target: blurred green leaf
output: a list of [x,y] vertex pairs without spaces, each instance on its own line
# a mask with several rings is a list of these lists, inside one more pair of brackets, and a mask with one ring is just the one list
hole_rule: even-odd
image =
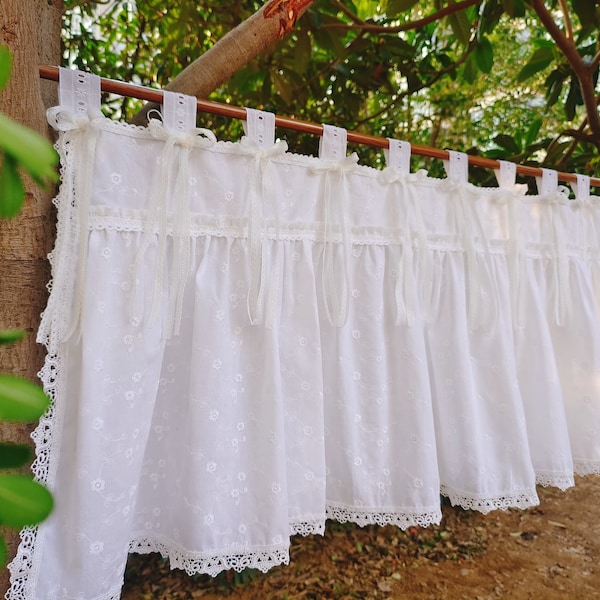
[[524,147],[527,148],[536,140],[538,134],[543,123],[543,118],[537,118],[532,121],[527,130],[525,134],[524,141]]
[[474,54],[470,54],[465,62],[463,72],[463,76],[466,82],[470,84],[474,83],[477,77],[478,70],[476,58],[475,58]]
[[554,59],[554,50],[550,47],[544,46],[535,50],[535,51],[526,64],[519,73],[516,80],[520,83],[528,79],[540,71],[548,67]]
[[582,26],[587,27],[598,26],[597,3],[591,0],[573,0],[573,10],[577,15]]
[[0,44],[0,90],[4,88],[9,79],[11,71],[12,63],[12,57],[8,47]]
[[547,86],[546,99],[546,106],[549,107],[553,106],[558,100],[562,91],[563,86],[566,79],[567,75],[559,69],[554,69],[550,74],[546,80],[545,85]]
[[27,422],[31,422],[37,420],[46,410],[50,401],[48,397],[40,387],[23,378],[14,375],[0,374],[0,420],[8,421]]
[[566,118],[570,121],[574,119],[576,112],[578,91],[576,82],[572,77],[571,83],[564,106],[565,114]]
[[493,140],[497,144],[515,154],[519,153],[521,149],[518,144],[512,136],[505,134],[500,134],[495,136]]
[[26,331],[19,329],[13,329],[9,330],[0,330],[0,345],[4,345],[11,344],[22,339],[26,337],[27,333]]
[[489,73],[493,66],[494,60],[493,49],[492,45],[487,37],[482,37],[479,42],[474,51],[475,59],[479,70],[485,73]]
[[35,132],[17,123],[0,112],[0,149],[10,156],[33,177],[36,182],[57,181],[58,175],[55,168],[58,162],[58,156],[51,143]]
[[16,216],[20,210],[25,197],[25,189],[18,168],[17,162],[11,155],[4,155],[0,168],[0,217],[9,218]]
[[[469,45],[471,34],[471,23],[468,18],[465,10],[462,10],[455,13],[450,14],[447,18],[453,32],[456,37],[465,47]],[[449,0],[448,5],[451,6],[457,3],[453,0]]]
[[29,461],[31,457],[31,451],[29,447],[22,445],[0,442],[0,468],[5,469],[17,468],[26,465]]
[[385,8],[385,12],[388,17],[395,17],[401,13],[406,11],[413,7],[420,0],[388,0],[387,5]]
[[40,522],[46,518],[52,510],[53,502],[51,494],[45,487],[26,476],[5,474],[0,476],[0,523],[18,529],[28,525],[32,525]]
[[311,43],[310,38],[306,31],[299,31],[298,38],[294,48],[294,65],[296,73],[301,74],[305,74],[311,62]]
[[[504,9],[510,17],[523,17],[525,14],[525,5],[523,0],[503,0],[502,4],[503,4]],[[589,0],[582,0],[587,1]]]

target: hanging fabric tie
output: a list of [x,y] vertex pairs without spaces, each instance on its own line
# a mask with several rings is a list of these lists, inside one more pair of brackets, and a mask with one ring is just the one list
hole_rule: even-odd
[[[48,120],[55,130],[74,135],[70,141],[74,147],[62,158],[63,165],[75,161],[74,168],[67,171],[73,178],[61,187],[61,195],[55,202],[59,212],[56,246],[52,254],[53,283],[48,305],[43,315],[37,341],[48,345],[50,353],[55,353],[57,344],[67,341],[77,331],[80,322],[85,284],[89,228],[89,210],[97,135],[94,121],[103,119],[100,107],[100,80],[98,76],[68,69],[60,68],[59,106],[48,110]],[[66,149],[71,144],[67,140]]]
[[413,326],[415,322],[416,309],[415,304],[416,299],[415,292],[416,284],[413,269],[413,240],[410,215],[413,210],[419,213],[416,219],[416,230],[422,257],[426,249],[426,238],[422,222],[419,204],[412,201],[407,184],[407,179],[410,173],[411,143],[389,138],[389,149],[384,150],[387,166],[382,173],[382,180],[389,184],[399,183],[401,191],[400,198],[395,198],[393,194],[394,186],[388,184],[388,202],[392,205],[396,203],[404,208],[403,214],[399,215],[399,225],[403,228],[402,251],[402,257],[398,260],[397,275],[395,287],[396,315],[396,325],[404,325]]
[[264,215],[266,199],[270,200],[274,216],[275,253],[274,264],[270,274],[269,295],[267,302],[265,325],[268,329],[274,329],[277,319],[277,308],[280,304],[282,257],[278,242],[280,233],[279,209],[268,170],[271,159],[287,151],[287,142],[275,141],[275,115],[268,112],[247,108],[244,126],[246,136],[240,141],[240,149],[254,158],[253,163],[249,170],[250,213],[248,235],[250,275],[247,302],[248,315],[251,324],[261,324],[265,315],[265,294],[266,280],[268,232]]
[[[349,199],[346,175],[357,167],[358,156],[355,152],[346,157],[347,133],[345,129],[324,124],[319,149],[319,162],[311,167],[311,171],[324,173],[321,192],[324,203],[325,240],[322,276],[323,295],[326,313],[331,326],[341,327],[346,323],[348,312],[348,295],[350,243],[346,215]],[[343,265],[341,269],[336,269],[336,239],[335,230],[340,230],[343,256]],[[339,287],[335,273],[340,273],[341,281]],[[337,225],[334,221],[334,213],[337,213]]]
[[589,261],[592,282],[596,303],[600,308],[600,237],[597,224],[598,212],[598,205],[593,200],[590,193],[590,177],[579,174],[576,177],[578,181],[571,184],[573,190],[575,195],[575,201],[573,206],[579,208],[580,216],[581,245],[583,258]]
[[539,194],[544,202],[548,207],[550,226],[552,231],[553,241],[551,253],[554,264],[553,288],[550,295],[550,301],[553,306],[554,319],[556,324],[560,326],[564,325],[566,317],[571,313],[572,307],[571,297],[569,289],[569,263],[566,251],[565,239],[561,217],[561,208],[569,202],[568,189],[563,186],[558,186],[558,175],[556,171],[551,169],[542,169],[542,177],[536,178]]
[[443,162],[449,179],[448,188],[454,194],[457,207],[455,214],[455,229],[461,240],[465,253],[467,266],[466,270],[468,303],[467,310],[469,326],[473,329],[477,329],[489,323],[495,324],[498,312],[496,293],[486,294],[486,290],[492,291],[494,288],[492,276],[488,271],[487,263],[482,265],[478,258],[477,240],[487,255],[489,250],[485,233],[475,206],[476,196],[468,187],[468,154],[449,150],[449,160]]
[[[152,323],[157,319],[161,304],[161,291],[166,268],[167,240],[170,231],[173,238],[173,261],[166,319],[163,329],[163,339],[179,334],[181,323],[183,299],[190,268],[190,254],[189,157],[193,148],[210,148],[217,140],[210,130],[196,127],[196,98],[172,92],[165,92],[162,110],[162,121],[150,117],[148,129],[154,139],[165,141],[159,156],[153,195],[148,208],[149,224],[144,231],[142,242],[134,263],[134,290],[132,296],[132,317],[135,322],[140,322],[138,302],[139,286],[144,258],[156,233],[158,237],[152,300],[149,319]],[[173,208],[170,225],[169,204],[169,193],[172,188]]]
[[508,258],[509,278],[511,285],[511,309],[513,329],[522,329],[525,324],[525,288],[524,283],[526,275],[525,270],[522,234],[520,225],[521,221],[519,215],[522,194],[516,188],[516,164],[508,161],[499,161],[500,168],[494,172],[500,189],[497,201],[505,206],[508,224]]

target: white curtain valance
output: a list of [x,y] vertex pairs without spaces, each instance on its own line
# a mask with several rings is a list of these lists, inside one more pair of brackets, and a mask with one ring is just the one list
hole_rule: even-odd
[[38,338],[49,350],[41,378],[54,403],[34,434],[38,452],[33,471],[54,493],[57,508],[44,525],[24,530],[20,550],[12,565],[11,600],[118,600],[128,551],[161,553],[190,574],[253,567],[263,570],[288,561],[289,535],[323,532],[326,518],[406,527],[440,522],[440,492],[462,507],[483,511],[536,505],[536,484],[571,487],[574,473],[600,473],[600,204],[588,193],[573,201],[556,185],[539,196],[523,196],[514,186],[514,171],[503,169],[500,189],[479,189],[467,183],[458,158],[450,159],[447,180],[407,173],[396,153],[391,167],[381,171],[359,165],[336,140],[319,158],[294,155],[264,132],[262,145],[251,131],[240,143],[218,142],[205,130],[177,131],[153,119],[147,129],[111,122],[90,109],[82,116],[63,106],[50,112],[51,122],[58,128],[62,170],[52,288]]

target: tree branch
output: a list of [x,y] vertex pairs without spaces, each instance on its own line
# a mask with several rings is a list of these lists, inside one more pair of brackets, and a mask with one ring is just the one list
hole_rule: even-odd
[[417,29],[423,27],[428,24],[477,4],[480,4],[482,0],[463,0],[447,6],[426,17],[397,26],[377,25],[362,20],[348,9],[338,0],[332,0],[335,5],[350,18],[353,24],[338,24],[334,23],[323,25],[323,28],[335,28],[354,29],[359,28],[364,31],[371,33],[375,33],[390,34]]
[[566,36],[570,41],[574,39],[572,23],[571,20],[567,5],[566,4],[566,0],[559,0],[559,1],[565,22]]
[[588,137],[594,138],[594,143],[600,150],[600,116],[595,99],[594,71],[591,66],[585,64],[575,45],[574,41],[566,36],[557,25],[545,5],[544,0],[530,0],[530,5],[567,60],[579,82],[582,96],[588,120],[589,127],[592,135]]
[[395,106],[399,100],[423,89],[430,87],[445,75],[449,73],[464,63],[470,54],[472,53],[476,46],[471,44],[456,61],[447,67],[438,71],[426,81],[422,83],[419,87],[403,91],[396,95],[391,102],[381,109],[355,123],[357,127],[379,116]]
[[[167,85],[165,89],[201,98],[205,98],[258,55],[291,32],[296,22],[315,0],[270,0],[253,15],[228,33],[211,48],[187,67]],[[156,104],[149,103],[131,119],[134,124],[145,124],[150,110],[158,108]]]
[[548,10],[545,5],[544,0],[531,0],[530,5],[548,32],[554,40],[561,51],[563,53],[574,70],[585,68],[585,66],[572,39],[569,39],[561,30]]

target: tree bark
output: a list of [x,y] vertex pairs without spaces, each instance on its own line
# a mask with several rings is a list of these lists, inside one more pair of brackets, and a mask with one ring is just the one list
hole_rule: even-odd
[[[52,248],[55,228],[51,199],[53,190],[41,191],[31,181],[26,181],[26,200],[21,214],[12,220],[0,219],[0,328],[22,328],[29,333],[27,339],[14,346],[0,346],[0,371],[22,375],[37,382],[36,374],[43,363],[44,349],[34,342],[40,315],[46,301],[46,284],[49,278],[47,255]],[[38,64],[59,64],[61,56],[60,47],[60,35],[63,0],[0,0],[2,19],[0,23],[0,43],[8,46],[13,56],[12,76],[6,88],[0,92],[0,111],[49,138],[49,132],[44,109],[57,103],[57,87],[55,83],[39,80]],[[22,443],[30,443],[28,426],[0,424],[1,439]],[[15,553],[18,536],[16,532],[6,532],[10,557]],[[3,568],[0,578],[0,589],[3,595],[8,586],[8,570]]]
[[[297,20],[315,0],[270,0],[251,17],[229,32],[210,49],[192,63],[168,84],[165,89],[193,96],[203,99],[228,80],[233,74],[246,65],[254,58],[288,34],[293,28]],[[150,110],[158,108],[157,104],[148,104],[131,120],[139,126],[146,123],[147,115]]]

